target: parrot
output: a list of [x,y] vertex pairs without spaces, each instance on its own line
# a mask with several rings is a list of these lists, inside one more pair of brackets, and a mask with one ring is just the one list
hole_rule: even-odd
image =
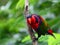
[[50,35],[54,37],[55,38],[54,34],[53,36],[53,32],[52,30],[46,21],[43,17],[36,14],[32,14],[28,16],[27,17],[27,24],[30,25],[30,26],[33,30],[34,31],[38,34],[38,37],[34,39],[38,40],[41,35],[46,35],[44,34]]

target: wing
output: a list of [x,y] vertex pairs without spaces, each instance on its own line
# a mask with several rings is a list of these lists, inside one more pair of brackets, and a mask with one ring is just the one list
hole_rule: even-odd
[[48,24],[44,18],[40,16],[40,18],[42,22],[45,26],[48,26]]
[[44,20],[44,18],[40,16],[40,22],[38,23],[40,23],[38,28],[38,32],[41,34],[45,35],[45,32],[46,34],[49,27],[48,23]]

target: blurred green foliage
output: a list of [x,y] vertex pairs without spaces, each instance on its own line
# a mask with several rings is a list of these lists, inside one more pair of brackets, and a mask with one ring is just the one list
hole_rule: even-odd
[[[0,45],[32,45],[32,42],[28,33],[26,22],[24,15],[24,9],[25,5],[24,7],[25,2],[24,4],[25,0],[0,0]],[[39,45],[60,45],[60,34],[57,33],[60,33],[60,0],[29,0],[29,10],[30,14],[34,14],[33,13],[40,15],[44,18],[45,18],[47,22],[53,30],[57,39],[54,39],[50,36],[46,35],[44,36],[42,35],[38,41],[39,43]],[[23,42],[20,42],[21,41]]]
[[56,39],[54,39],[54,38],[50,36],[48,40],[48,45],[60,45],[60,34],[55,34]]

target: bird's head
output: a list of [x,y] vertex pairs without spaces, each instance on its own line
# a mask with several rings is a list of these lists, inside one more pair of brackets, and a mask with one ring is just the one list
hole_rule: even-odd
[[48,31],[48,34],[54,37],[55,38],[56,38],[53,34],[53,32],[50,28]]
[[29,15],[31,16],[27,16],[27,22],[28,24],[32,24],[36,23],[35,15]]

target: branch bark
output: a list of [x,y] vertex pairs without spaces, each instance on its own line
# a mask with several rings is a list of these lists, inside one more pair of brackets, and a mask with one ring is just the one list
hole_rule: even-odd
[[[31,27],[27,24],[28,28],[28,31],[32,40],[33,45],[38,45],[37,39],[36,41],[35,38],[36,38],[33,31]],[[29,0],[25,0],[25,11],[24,9],[25,19],[27,15],[28,17],[29,13],[29,7],[28,9],[29,5]]]

